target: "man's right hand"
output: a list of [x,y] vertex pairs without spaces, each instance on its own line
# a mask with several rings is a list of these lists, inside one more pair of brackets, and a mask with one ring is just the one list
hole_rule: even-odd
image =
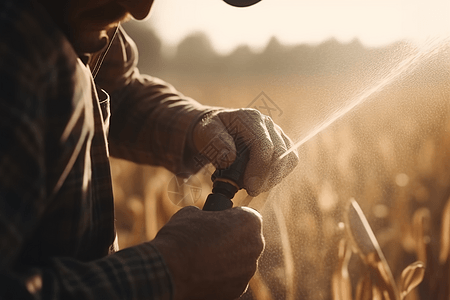
[[151,243],[159,250],[172,274],[175,291],[174,299],[236,299],[246,290],[249,281],[256,271],[258,259],[264,248],[264,240],[262,234],[262,219],[259,213],[252,209],[243,207],[214,212],[202,211],[195,207],[186,207],[177,212],[159,232],[156,237]]

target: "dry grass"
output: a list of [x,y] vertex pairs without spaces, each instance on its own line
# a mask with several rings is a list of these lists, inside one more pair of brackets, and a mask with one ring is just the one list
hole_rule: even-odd
[[[450,200],[450,84],[447,76],[448,61],[432,61],[413,74],[403,77],[299,148],[300,164],[293,173],[269,193],[254,199],[250,205],[256,207],[263,215],[267,247],[261,259],[259,270],[250,283],[250,288],[243,299],[332,299],[336,300],[395,299],[417,300],[449,298],[450,274]],[[302,136],[323,109],[318,103],[331,103],[343,98],[348,91],[359,86],[354,74],[339,74],[315,78],[299,78],[295,75],[277,80],[270,78],[252,78],[217,82],[213,80],[197,83],[195,91],[189,79],[175,78],[181,90],[207,104],[234,106],[246,106],[262,89],[284,110],[283,117],[274,120],[281,125],[294,140]],[[117,160],[113,160],[119,239],[122,248],[153,238],[157,231],[178,208],[167,198],[167,186],[173,175],[163,169],[138,166]],[[345,213],[352,197],[359,203],[375,235],[385,260],[376,252],[364,252],[358,255],[345,232]],[[207,172],[198,176],[204,182],[201,199],[205,199],[211,188]],[[392,281],[386,271],[386,265],[392,274]],[[436,64],[441,64],[435,73]],[[366,84],[369,79],[360,80]]]

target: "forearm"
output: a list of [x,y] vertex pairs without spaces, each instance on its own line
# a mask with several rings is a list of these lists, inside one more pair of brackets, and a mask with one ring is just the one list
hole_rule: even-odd
[[111,102],[111,123],[109,135],[109,142],[111,155],[144,164],[161,165],[175,173],[186,172],[196,172],[201,167],[193,158],[196,154],[189,140],[193,125],[203,115],[211,109],[183,95],[169,84],[157,78],[140,74],[137,68],[138,54],[136,46],[123,29],[119,28],[96,78],[96,83],[110,94]]
[[121,102],[113,104],[109,137],[111,155],[140,163],[163,166],[175,173],[186,172],[197,172],[201,167],[194,159],[196,152],[190,140],[193,126],[204,114],[213,108],[204,106],[189,98],[184,96],[162,80],[141,74],[136,69],[129,84],[123,89],[110,95]]

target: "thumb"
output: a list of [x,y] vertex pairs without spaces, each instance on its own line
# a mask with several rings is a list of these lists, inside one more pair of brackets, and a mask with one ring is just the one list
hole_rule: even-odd
[[224,124],[216,118],[212,118],[199,123],[195,126],[193,134],[193,141],[197,151],[217,168],[223,169],[229,167],[234,161],[236,157],[236,146],[233,137],[228,133]]

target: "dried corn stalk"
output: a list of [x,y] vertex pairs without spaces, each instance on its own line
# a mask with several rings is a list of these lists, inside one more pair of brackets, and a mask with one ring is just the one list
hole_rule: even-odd
[[345,239],[341,239],[339,245],[339,261],[338,266],[332,276],[332,294],[334,300],[348,300],[352,299],[352,292],[351,283],[348,270],[348,266],[349,262],[352,252],[350,247]]
[[400,293],[402,299],[413,289],[422,282],[425,272],[425,266],[423,262],[418,261],[413,263],[408,266],[403,270],[401,276],[400,289]]
[[364,275],[359,281],[356,287],[356,291],[355,300],[371,300],[373,299],[372,288],[372,282],[369,273],[365,273]]
[[441,235],[440,251],[439,256],[439,261],[441,265],[444,265],[448,260],[450,249],[450,198],[447,202],[443,212],[442,218]]
[[413,226],[413,234],[414,240],[416,244],[416,251],[418,259],[426,265],[428,261],[428,255],[430,251],[429,248],[431,227],[430,222],[431,224],[431,214],[428,208],[420,208],[414,212],[413,219],[412,218]]
[[[351,256],[351,252],[346,254],[346,248],[347,241],[351,243],[353,252],[359,255],[367,267],[367,271],[357,284],[356,289],[355,300],[403,300],[416,286],[422,282],[425,272],[425,264],[419,261],[410,265],[403,270],[399,288],[396,284],[388,264],[371,228],[361,209],[355,200],[351,198],[351,202],[347,212],[345,223],[346,231],[346,237],[339,243],[339,262],[338,267],[333,276],[332,281],[333,294],[335,300],[351,300],[351,283],[348,274],[348,262]],[[426,227],[424,224],[426,214],[420,214],[421,217],[417,218],[419,226],[426,231]],[[426,236],[423,231],[419,231],[421,237]],[[426,248],[424,251],[426,255]]]
[[347,211],[346,226],[348,238],[352,243],[353,249],[362,259],[367,266],[370,274],[373,285],[373,299],[379,299],[400,300],[401,298],[394,280],[393,276],[382,251],[369,224],[357,202],[352,198],[350,205]]

